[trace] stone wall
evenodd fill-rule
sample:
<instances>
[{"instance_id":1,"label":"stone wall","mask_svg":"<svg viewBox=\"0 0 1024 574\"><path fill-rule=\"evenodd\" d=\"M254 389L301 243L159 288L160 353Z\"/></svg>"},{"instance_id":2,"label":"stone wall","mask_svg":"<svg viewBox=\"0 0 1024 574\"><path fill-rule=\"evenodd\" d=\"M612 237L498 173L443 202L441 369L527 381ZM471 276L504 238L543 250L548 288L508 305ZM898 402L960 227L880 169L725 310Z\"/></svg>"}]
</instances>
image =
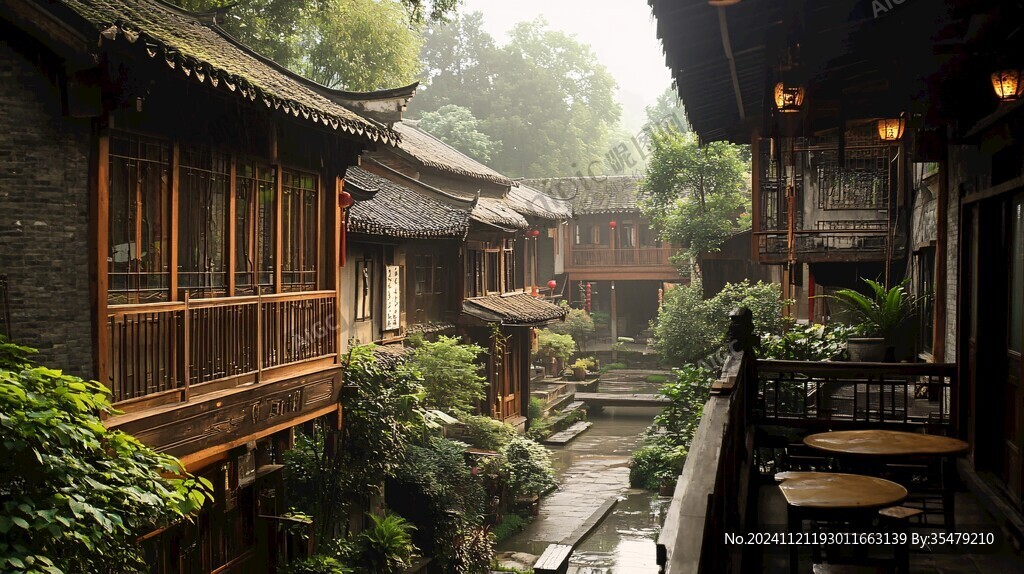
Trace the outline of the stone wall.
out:
<instances>
[{"instance_id":1,"label":"stone wall","mask_svg":"<svg viewBox=\"0 0 1024 574\"><path fill-rule=\"evenodd\" d=\"M17 341L40 349L39 362L84 377L94 377L93 331L89 290L89 192L88 188L91 129L89 120L70 119L62 115L61 97L54 70L47 69L32 42L4 27L0 42L0 141L0 273L8 277L12 337Z\"/></svg>"}]
</instances>

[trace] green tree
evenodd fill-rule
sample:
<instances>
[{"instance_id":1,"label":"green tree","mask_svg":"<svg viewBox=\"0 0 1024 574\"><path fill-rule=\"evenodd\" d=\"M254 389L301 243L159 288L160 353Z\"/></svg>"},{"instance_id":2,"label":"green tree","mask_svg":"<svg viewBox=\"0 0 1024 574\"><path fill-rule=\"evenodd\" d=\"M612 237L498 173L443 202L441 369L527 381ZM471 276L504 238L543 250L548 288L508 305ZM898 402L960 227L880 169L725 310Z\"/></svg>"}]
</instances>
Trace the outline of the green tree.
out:
<instances>
[{"instance_id":1,"label":"green tree","mask_svg":"<svg viewBox=\"0 0 1024 574\"><path fill-rule=\"evenodd\" d=\"M105 428L99 415L114 414L109 390L100 384L29 363L34 350L15 345L0 337L0 486L3 497L0 524L0 572L76 573L83 572L123 573L144 571L145 567L137 540L140 534L188 516L203 505L212 490L209 482L189 476L176 458L153 451L128 434Z\"/></svg>"},{"instance_id":2,"label":"green tree","mask_svg":"<svg viewBox=\"0 0 1024 574\"><path fill-rule=\"evenodd\" d=\"M593 319L587 311L582 309L570 308L567 316L565 320L561 322L553 324L547 329L553 333L567 335L571 336L580 351L586 351L586 344L594 334L596 327Z\"/></svg>"},{"instance_id":3,"label":"green tree","mask_svg":"<svg viewBox=\"0 0 1024 574\"><path fill-rule=\"evenodd\" d=\"M746 281L726 285L721 292L706 300L702 296L702 286L698 280L691 284L678 287L667 293L655 324L655 347L666 361L677 366L713 360L714 356L724 345L729 323L729 313L739 307L749 307L753 314L756 335L780 334L786 324L781 312L786 303L781 296L781 287L776 284L760 282L753 284Z\"/></svg>"},{"instance_id":4,"label":"green tree","mask_svg":"<svg viewBox=\"0 0 1024 574\"><path fill-rule=\"evenodd\" d=\"M446 105L455 104L469 108L480 121L480 130L499 143L501 153L495 156L494 168L513 175L541 177L560 175L602 175L601 159L607 149L609 132L619 119L620 109L614 99L615 83L609 72L598 63L592 50L572 36L548 29L546 22L541 19L514 25L507 45L497 46L492 37L482 30L482 15L474 13L447 24L434 25L426 31L422 56L428 77L425 89L411 104L413 114L437 110Z\"/></svg>"},{"instance_id":5,"label":"green tree","mask_svg":"<svg viewBox=\"0 0 1024 574\"><path fill-rule=\"evenodd\" d=\"M659 96L653 105L644 107L647 120L644 129L653 130L663 129L670 126L674 126L681 132L686 133L690 131L690 127L685 117L685 111L674 87L669 87Z\"/></svg>"},{"instance_id":6,"label":"green tree","mask_svg":"<svg viewBox=\"0 0 1024 574\"><path fill-rule=\"evenodd\" d=\"M485 397L485 377L481 375L482 366L476 361L484 349L476 344L463 344L458 337L441 336L435 341L418 340L414 342L414 348L408 359L408 365L422 376L425 393L424 406L452 412L461 413L469 412L474 408L476 401Z\"/></svg>"},{"instance_id":7,"label":"green tree","mask_svg":"<svg viewBox=\"0 0 1024 574\"><path fill-rule=\"evenodd\" d=\"M325 86L353 91L367 91L409 84L418 76L420 69L418 58L421 40L417 30L425 15L441 20L453 10L457 0L437 0L433 2L422 0L254 0L240 3L233 0L174 0L182 7L197 11L231 7L219 21L227 31L252 48L282 65Z\"/></svg>"},{"instance_id":8,"label":"green tree","mask_svg":"<svg viewBox=\"0 0 1024 574\"><path fill-rule=\"evenodd\" d=\"M479 131L479 122L468 108L451 104L440 107L437 111L423 113L418 126L439 139L483 163L489 163L496 146L489 136Z\"/></svg>"},{"instance_id":9,"label":"green tree","mask_svg":"<svg viewBox=\"0 0 1024 574\"><path fill-rule=\"evenodd\" d=\"M640 185L644 198L642 206L646 215L651 218L655 228L665 240L677 242L684 246L684 255L695 260L700 254L718 251L727 238L749 224L749 219L740 216L750 210L749 163L743 161L740 147L724 142L713 142L701 146L693 134L682 133L674 129L663 129L652 132L652 154L649 160L647 172Z\"/></svg>"}]
</instances>

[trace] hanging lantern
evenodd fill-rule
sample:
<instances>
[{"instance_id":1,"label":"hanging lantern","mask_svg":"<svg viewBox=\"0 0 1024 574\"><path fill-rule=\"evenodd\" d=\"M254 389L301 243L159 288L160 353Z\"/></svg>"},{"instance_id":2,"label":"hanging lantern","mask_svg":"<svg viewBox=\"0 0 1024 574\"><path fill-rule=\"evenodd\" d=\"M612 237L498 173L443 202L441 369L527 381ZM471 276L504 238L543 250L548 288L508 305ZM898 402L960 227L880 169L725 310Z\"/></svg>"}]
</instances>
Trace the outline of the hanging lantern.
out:
<instances>
[{"instance_id":1,"label":"hanging lantern","mask_svg":"<svg viewBox=\"0 0 1024 574\"><path fill-rule=\"evenodd\" d=\"M554 280L549 280L548 284L546 285L550 288L548 289L554 290L557 286L557 282Z\"/></svg>"},{"instance_id":2,"label":"hanging lantern","mask_svg":"<svg viewBox=\"0 0 1024 574\"><path fill-rule=\"evenodd\" d=\"M997 96L1001 102L1008 102L1017 100L1022 94L1021 71L1016 69L1009 69L996 72L991 75L992 86Z\"/></svg>"},{"instance_id":3,"label":"hanging lantern","mask_svg":"<svg viewBox=\"0 0 1024 574\"><path fill-rule=\"evenodd\" d=\"M532 237L536 238L540 236L540 231L535 229L531 232Z\"/></svg>"},{"instance_id":4,"label":"hanging lantern","mask_svg":"<svg viewBox=\"0 0 1024 574\"><path fill-rule=\"evenodd\" d=\"M354 202L352 195L346 191L342 191L339 195L339 205L341 208L346 209L352 206Z\"/></svg>"},{"instance_id":5,"label":"hanging lantern","mask_svg":"<svg viewBox=\"0 0 1024 574\"><path fill-rule=\"evenodd\" d=\"M906 119L902 116L898 118L889 118L879 120L877 126L880 140L891 142L900 140L903 136L906 125Z\"/></svg>"},{"instance_id":6,"label":"hanging lantern","mask_svg":"<svg viewBox=\"0 0 1024 574\"><path fill-rule=\"evenodd\" d=\"M802 86L787 85L784 81L776 84L774 91L774 99L777 110L783 113L790 113L799 112L802 108L804 100L805 91Z\"/></svg>"},{"instance_id":7,"label":"hanging lantern","mask_svg":"<svg viewBox=\"0 0 1024 574\"><path fill-rule=\"evenodd\" d=\"M614 229L617 227L617 222L613 220L609 222L609 228Z\"/></svg>"}]
</instances>

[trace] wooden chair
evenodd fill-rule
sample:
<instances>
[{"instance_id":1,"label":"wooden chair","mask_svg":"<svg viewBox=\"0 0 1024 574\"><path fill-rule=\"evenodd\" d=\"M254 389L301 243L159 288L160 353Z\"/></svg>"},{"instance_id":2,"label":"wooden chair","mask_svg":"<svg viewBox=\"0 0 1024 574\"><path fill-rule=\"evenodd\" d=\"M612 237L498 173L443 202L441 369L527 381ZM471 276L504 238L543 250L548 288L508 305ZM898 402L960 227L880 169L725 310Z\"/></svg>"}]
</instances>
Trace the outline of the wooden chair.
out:
<instances>
[{"instance_id":1,"label":"wooden chair","mask_svg":"<svg viewBox=\"0 0 1024 574\"><path fill-rule=\"evenodd\" d=\"M536 574L566 574L568 569L570 557L573 551L573 547L568 545L558 544L551 544L545 550L535 563L532 570Z\"/></svg>"}]
</instances>

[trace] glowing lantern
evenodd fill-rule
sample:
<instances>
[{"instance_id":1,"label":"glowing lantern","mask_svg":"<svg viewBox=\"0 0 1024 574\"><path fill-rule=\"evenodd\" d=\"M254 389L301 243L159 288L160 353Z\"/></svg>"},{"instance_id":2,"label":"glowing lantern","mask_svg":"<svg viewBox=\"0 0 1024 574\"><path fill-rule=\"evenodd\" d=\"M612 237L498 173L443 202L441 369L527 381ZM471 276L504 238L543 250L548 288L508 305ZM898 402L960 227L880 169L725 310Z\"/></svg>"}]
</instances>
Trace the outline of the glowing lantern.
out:
<instances>
[{"instance_id":1,"label":"glowing lantern","mask_svg":"<svg viewBox=\"0 0 1024 574\"><path fill-rule=\"evenodd\" d=\"M997 96L1001 102L1008 102L1017 100L1021 95L1022 86L1020 70L1014 69L1009 69L996 72L991 75L992 86Z\"/></svg>"},{"instance_id":2,"label":"glowing lantern","mask_svg":"<svg viewBox=\"0 0 1024 574\"><path fill-rule=\"evenodd\" d=\"M783 113L790 113L799 112L802 108L806 91L800 86L787 85L783 82L778 82L774 89L774 99L777 110Z\"/></svg>"},{"instance_id":3,"label":"glowing lantern","mask_svg":"<svg viewBox=\"0 0 1024 574\"><path fill-rule=\"evenodd\" d=\"M897 141L901 139L904 133L906 125L906 120L902 117L897 118L885 119L879 120L877 125L879 138L884 141Z\"/></svg>"},{"instance_id":4,"label":"glowing lantern","mask_svg":"<svg viewBox=\"0 0 1024 574\"><path fill-rule=\"evenodd\" d=\"M535 229L531 233L532 237L536 238L540 236L540 231Z\"/></svg>"},{"instance_id":5,"label":"glowing lantern","mask_svg":"<svg viewBox=\"0 0 1024 574\"><path fill-rule=\"evenodd\" d=\"M609 228L614 229L617 227L617 222L613 220L609 222Z\"/></svg>"},{"instance_id":6,"label":"glowing lantern","mask_svg":"<svg viewBox=\"0 0 1024 574\"><path fill-rule=\"evenodd\" d=\"M548 284L546 285L550 288L548 289L554 290L557 286L557 282L554 280L549 280Z\"/></svg>"},{"instance_id":7,"label":"glowing lantern","mask_svg":"<svg viewBox=\"0 0 1024 574\"><path fill-rule=\"evenodd\" d=\"M716 7L722 7L731 6L737 4L743 0L708 0L708 5Z\"/></svg>"}]
</instances>

